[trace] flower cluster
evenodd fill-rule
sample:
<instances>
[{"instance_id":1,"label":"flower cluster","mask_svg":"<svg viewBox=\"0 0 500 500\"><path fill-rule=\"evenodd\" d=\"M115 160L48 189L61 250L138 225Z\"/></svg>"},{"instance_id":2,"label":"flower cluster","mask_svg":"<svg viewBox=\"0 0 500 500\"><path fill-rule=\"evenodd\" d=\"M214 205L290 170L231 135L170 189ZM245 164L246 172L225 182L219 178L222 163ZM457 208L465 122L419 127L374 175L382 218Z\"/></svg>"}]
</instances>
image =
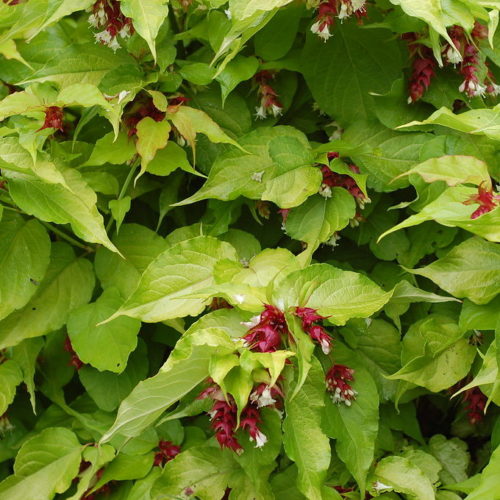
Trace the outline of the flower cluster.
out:
<instances>
[{"instance_id":1,"label":"flower cluster","mask_svg":"<svg viewBox=\"0 0 500 500\"><path fill-rule=\"evenodd\" d=\"M478 188L478 193L472 196L462 203L466 205L473 204L479 204L479 206L471 215L471 219L475 219L493 210L500 205L500 195L495 193L494 193L492 189L488 189L484 187L484 182Z\"/></svg>"},{"instance_id":2,"label":"flower cluster","mask_svg":"<svg viewBox=\"0 0 500 500\"><path fill-rule=\"evenodd\" d=\"M473 388L469 389L464 393L463 400L465 403L465 407L470 424L474 425L483 419L486 406L487 398L481 391L477 386Z\"/></svg>"},{"instance_id":3,"label":"flower cluster","mask_svg":"<svg viewBox=\"0 0 500 500\"><path fill-rule=\"evenodd\" d=\"M409 51L412 58L412 72L409 83L409 94L408 103L417 102L429 87L432 79L435 75L435 71L436 63L432 54L432 50L424 45L417 42L418 36L414 33L406 33L402 36L409 44Z\"/></svg>"},{"instance_id":4,"label":"flower cluster","mask_svg":"<svg viewBox=\"0 0 500 500\"><path fill-rule=\"evenodd\" d=\"M215 401L209 413L211 421L211 426L215 432L215 436L221 447L225 447L231 449L240 455L244 451L235 435L237 428L237 407L233 398L229 395L225 397L220 387L209 379L210 386L198 396L198 399L203 399L209 397ZM263 407L276 405L278 397L282 397L282 392L277 386L271 387L265 384L259 384L250 395L248 403L242 411L240 421L240 428L248 434L250 441L255 442L255 446L258 448L262 447L267 441L267 437L262 432L259 427L262 421L260 410Z\"/></svg>"},{"instance_id":5,"label":"flower cluster","mask_svg":"<svg viewBox=\"0 0 500 500\"><path fill-rule=\"evenodd\" d=\"M45 109L45 119L43 125L37 131L37 132L48 128L52 128L56 130L63 131L63 109L59 107L55 106L50 106Z\"/></svg>"},{"instance_id":6,"label":"flower cluster","mask_svg":"<svg viewBox=\"0 0 500 500\"><path fill-rule=\"evenodd\" d=\"M281 343L282 335L289 335L289 333L284 314L277 307L266 304L264 310L260 315L255 317L246 325L251 327L248 333L243 337L245 344L249 349L261 352L273 352L277 350Z\"/></svg>"},{"instance_id":7,"label":"flower cluster","mask_svg":"<svg viewBox=\"0 0 500 500\"><path fill-rule=\"evenodd\" d=\"M84 366L84 364L80 359L74 350L71 343L69 336L67 336L64 343L64 350L70 354L71 356L70 360L68 364L78 370Z\"/></svg>"},{"instance_id":8,"label":"flower cluster","mask_svg":"<svg viewBox=\"0 0 500 500\"><path fill-rule=\"evenodd\" d=\"M159 122L164 120L166 113L159 110L154 106L152 97L142 95L132 103L131 103L124 119L125 126L128 128L128 136L131 137L137 133L137 125L143 118L148 117L152 118L154 121Z\"/></svg>"},{"instance_id":9,"label":"flower cluster","mask_svg":"<svg viewBox=\"0 0 500 500\"><path fill-rule=\"evenodd\" d=\"M346 174L339 174L331 170L329 166L322 164L320 168L323 175L323 181L319 193L326 198L331 197L331 187L341 187L347 190L355 199L361 209L363 209L366 203L371 201L362 191L352 177ZM348 168L355 174L359 174L360 172L359 168L353 164L348 164ZM329 153L328 158L330 160L339 157L338 153Z\"/></svg>"},{"instance_id":10,"label":"flower cluster","mask_svg":"<svg viewBox=\"0 0 500 500\"><path fill-rule=\"evenodd\" d=\"M336 17L341 20L354 15L359 19L366 15L365 0L328 0L320 3L317 9L315 21L311 27L311 31L326 42L332 35L330 29L334 25Z\"/></svg>"},{"instance_id":11,"label":"flower cluster","mask_svg":"<svg viewBox=\"0 0 500 500\"><path fill-rule=\"evenodd\" d=\"M295 311L295 315L301 319L303 330L310 336L312 340L320 344L324 354L328 354L331 350L332 340L327 331L321 326L316 323L323 321L326 317L319 315L316 309L305 307L296 307Z\"/></svg>"},{"instance_id":12,"label":"flower cluster","mask_svg":"<svg viewBox=\"0 0 500 500\"><path fill-rule=\"evenodd\" d=\"M101 29L103 30L95 34L96 41L109 47L116 51L120 46L117 37L128 38L135 31L131 19L123 15L120 9L120 2L117 0L97 0L92 8L92 13L89 17L89 24L96 29Z\"/></svg>"},{"instance_id":13,"label":"flower cluster","mask_svg":"<svg viewBox=\"0 0 500 500\"><path fill-rule=\"evenodd\" d=\"M354 370L344 365L336 364L331 367L327 373L325 379L327 391L331 393L332 401L337 404L343 403L350 407L352 400L356 399L357 392L353 389L349 383L354 380Z\"/></svg>"},{"instance_id":14,"label":"flower cluster","mask_svg":"<svg viewBox=\"0 0 500 500\"><path fill-rule=\"evenodd\" d=\"M275 79L275 72L264 70L255 74L254 79L257 86L257 90L260 100L260 106L256 107L256 118L260 119L264 119L270 116L279 117L283 111L283 107L274 88L270 85L269 81Z\"/></svg>"},{"instance_id":15,"label":"flower cluster","mask_svg":"<svg viewBox=\"0 0 500 500\"><path fill-rule=\"evenodd\" d=\"M159 451L155 453L154 462L154 466L163 466L169 461L175 458L179 454L181 450L179 446L173 444L172 442L168 441L161 440L158 445Z\"/></svg>"}]
</instances>

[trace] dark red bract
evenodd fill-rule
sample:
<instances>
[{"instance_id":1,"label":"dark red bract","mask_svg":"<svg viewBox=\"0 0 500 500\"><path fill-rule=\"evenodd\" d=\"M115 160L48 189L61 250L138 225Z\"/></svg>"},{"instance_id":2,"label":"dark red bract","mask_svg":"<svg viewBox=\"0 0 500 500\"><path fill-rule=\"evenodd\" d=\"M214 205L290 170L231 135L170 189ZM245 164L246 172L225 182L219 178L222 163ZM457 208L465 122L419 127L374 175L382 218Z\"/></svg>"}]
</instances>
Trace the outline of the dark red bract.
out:
<instances>
[{"instance_id":1,"label":"dark red bract","mask_svg":"<svg viewBox=\"0 0 500 500\"><path fill-rule=\"evenodd\" d=\"M48 128L53 128L57 130L63 131L63 112L62 108L55 106L50 106L45 109L45 119L43 125L36 131L40 131Z\"/></svg>"},{"instance_id":2,"label":"dark red bract","mask_svg":"<svg viewBox=\"0 0 500 500\"><path fill-rule=\"evenodd\" d=\"M356 391L354 391L349 382L354 380L354 370L344 365L338 364L332 366L326 375L325 380L327 389L331 394L332 401L337 404L343 403L350 407L352 400L356 399Z\"/></svg>"},{"instance_id":3,"label":"dark red bract","mask_svg":"<svg viewBox=\"0 0 500 500\"><path fill-rule=\"evenodd\" d=\"M471 214L471 219L475 219L495 209L500 203L500 195L496 194L490 189L486 189L483 182L478 188L478 193L472 196L462 203L466 205L479 203L479 207Z\"/></svg>"},{"instance_id":4,"label":"dark red bract","mask_svg":"<svg viewBox=\"0 0 500 500\"><path fill-rule=\"evenodd\" d=\"M282 335L288 335L288 329L284 314L277 307L270 305L264 305L265 308L258 319L258 323L250 329L248 334L243 337L249 349L261 352L273 352L277 350L281 343L281 339Z\"/></svg>"},{"instance_id":5,"label":"dark red bract","mask_svg":"<svg viewBox=\"0 0 500 500\"><path fill-rule=\"evenodd\" d=\"M154 462L154 466L162 466L166 464L166 463L174 458L179 454L181 450L179 446L175 445L169 441L161 440L158 445L159 451L155 453Z\"/></svg>"}]
</instances>

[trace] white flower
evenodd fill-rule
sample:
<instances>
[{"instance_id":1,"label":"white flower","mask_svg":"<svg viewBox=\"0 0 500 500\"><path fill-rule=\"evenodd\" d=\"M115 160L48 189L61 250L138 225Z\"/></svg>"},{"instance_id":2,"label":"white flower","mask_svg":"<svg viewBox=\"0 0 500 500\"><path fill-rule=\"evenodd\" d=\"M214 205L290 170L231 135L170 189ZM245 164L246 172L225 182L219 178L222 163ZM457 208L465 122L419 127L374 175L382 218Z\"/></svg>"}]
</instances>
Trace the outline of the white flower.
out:
<instances>
[{"instance_id":1,"label":"white flower","mask_svg":"<svg viewBox=\"0 0 500 500\"><path fill-rule=\"evenodd\" d=\"M89 24L93 27L96 28L100 25L99 24L98 20L94 14L91 14L88 19Z\"/></svg>"},{"instance_id":2,"label":"white flower","mask_svg":"<svg viewBox=\"0 0 500 500\"><path fill-rule=\"evenodd\" d=\"M365 4L365 0L351 0L351 2L352 8L354 12L359 10L363 8Z\"/></svg>"},{"instance_id":3,"label":"white flower","mask_svg":"<svg viewBox=\"0 0 500 500\"><path fill-rule=\"evenodd\" d=\"M250 396L250 400L254 403L256 403L258 408L269 406L277 402L272 397L270 387L266 386L260 395L256 390Z\"/></svg>"},{"instance_id":4,"label":"white flower","mask_svg":"<svg viewBox=\"0 0 500 500\"><path fill-rule=\"evenodd\" d=\"M107 44L109 48L111 48L115 53L117 49L121 48L121 47L116 37L112 37L111 41Z\"/></svg>"},{"instance_id":5,"label":"white flower","mask_svg":"<svg viewBox=\"0 0 500 500\"><path fill-rule=\"evenodd\" d=\"M499 85L495 83L491 83L490 85L491 89L489 93L494 96L500 95L500 85Z\"/></svg>"},{"instance_id":6,"label":"white flower","mask_svg":"<svg viewBox=\"0 0 500 500\"><path fill-rule=\"evenodd\" d=\"M328 24L322 21L316 21L311 27L311 32L317 35L326 42L332 35L331 35Z\"/></svg>"},{"instance_id":7,"label":"white flower","mask_svg":"<svg viewBox=\"0 0 500 500\"><path fill-rule=\"evenodd\" d=\"M460 86L459 89L460 92L464 92L473 97L484 96L486 91L486 87L485 86L471 80L464 80Z\"/></svg>"},{"instance_id":8,"label":"white flower","mask_svg":"<svg viewBox=\"0 0 500 500\"><path fill-rule=\"evenodd\" d=\"M455 65L461 62L462 58L460 52L450 45L449 46L445 54L447 61L452 64Z\"/></svg>"},{"instance_id":9,"label":"white flower","mask_svg":"<svg viewBox=\"0 0 500 500\"><path fill-rule=\"evenodd\" d=\"M323 339L320 341L322 350L325 355L328 355L331 349L330 344L326 339Z\"/></svg>"},{"instance_id":10,"label":"white flower","mask_svg":"<svg viewBox=\"0 0 500 500\"><path fill-rule=\"evenodd\" d=\"M131 34L130 30L130 26L129 24L125 24L119 32L119 34L122 38L126 38L130 36Z\"/></svg>"},{"instance_id":11,"label":"white flower","mask_svg":"<svg viewBox=\"0 0 500 500\"><path fill-rule=\"evenodd\" d=\"M322 184L319 190L319 194L324 197L326 198L330 198L332 196L332 192L331 188L327 185L326 184Z\"/></svg>"},{"instance_id":12,"label":"white flower","mask_svg":"<svg viewBox=\"0 0 500 500\"><path fill-rule=\"evenodd\" d=\"M112 37L108 31L104 30L104 31L97 33L94 35L97 42L101 43L102 44L109 45L111 41Z\"/></svg>"},{"instance_id":13,"label":"white flower","mask_svg":"<svg viewBox=\"0 0 500 500\"><path fill-rule=\"evenodd\" d=\"M282 107L275 104L272 104L271 109L272 113L274 116L275 117L282 115L282 112L283 108Z\"/></svg>"},{"instance_id":14,"label":"white flower","mask_svg":"<svg viewBox=\"0 0 500 500\"><path fill-rule=\"evenodd\" d=\"M348 17L352 14L352 9L348 8L348 6L347 5L343 3L341 6L338 16L339 19L342 20Z\"/></svg>"},{"instance_id":15,"label":"white flower","mask_svg":"<svg viewBox=\"0 0 500 500\"><path fill-rule=\"evenodd\" d=\"M256 315L249 320L251 321L245 322L240 322L241 325L246 326L249 328L252 328L257 325L260 321L260 315Z\"/></svg>"},{"instance_id":16,"label":"white flower","mask_svg":"<svg viewBox=\"0 0 500 500\"><path fill-rule=\"evenodd\" d=\"M256 119L265 119L267 115L266 113L266 109L261 105L260 107L256 107L255 110L256 110L256 114L255 115Z\"/></svg>"},{"instance_id":17,"label":"white flower","mask_svg":"<svg viewBox=\"0 0 500 500\"><path fill-rule=\"evenodd\" d=\"M257 431L257 433L255 437L256 447L257 448L263 447L266 443L267 441L267 437L261 431ZM250 439L253 441L253 440L251 437Z\"/></svg>"},{"instance_id":18,"label":"white flower","mask_svg":"<svg viewBox=\"0 0 500 500\"><path fill-rule=\"evenodd\" d=\"M251 177L251 179L257 182L262 182L263 174L264 176L264 171L260 171L262 172L254 172Z\"/></svg>"},{"instance_id":19,"label":"white flower","mask_svg":"<svg viewBox=\"0 0 500 500\"><path fill-rule=\"evenodd\" d=\"M97 18L100 24L102 25L107 24L107 16L105 11L104 8L102 8L97 11Z\"/></svg>"}]
</instances>

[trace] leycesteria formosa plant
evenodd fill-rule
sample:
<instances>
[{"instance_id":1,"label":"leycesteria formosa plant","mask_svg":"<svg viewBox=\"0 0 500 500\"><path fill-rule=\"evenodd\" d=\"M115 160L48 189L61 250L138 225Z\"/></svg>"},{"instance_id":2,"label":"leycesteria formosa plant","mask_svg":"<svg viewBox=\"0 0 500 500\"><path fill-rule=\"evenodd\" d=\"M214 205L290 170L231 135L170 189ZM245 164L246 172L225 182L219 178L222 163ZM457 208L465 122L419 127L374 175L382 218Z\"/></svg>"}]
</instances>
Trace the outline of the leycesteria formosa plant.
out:
<instances>
[{"instance_id":1,"label":"leycesteria formosa plant","mask_svg":"<svg viewBox=\"0 0 500 500\"><path fill-rule=\"evenodd\" d=\"M500 284L500 42L498 1L487 0L1 0L0 17L0 500L187 500L368 500L495 500L500 490Z\"/></svg>"}]
</instances>

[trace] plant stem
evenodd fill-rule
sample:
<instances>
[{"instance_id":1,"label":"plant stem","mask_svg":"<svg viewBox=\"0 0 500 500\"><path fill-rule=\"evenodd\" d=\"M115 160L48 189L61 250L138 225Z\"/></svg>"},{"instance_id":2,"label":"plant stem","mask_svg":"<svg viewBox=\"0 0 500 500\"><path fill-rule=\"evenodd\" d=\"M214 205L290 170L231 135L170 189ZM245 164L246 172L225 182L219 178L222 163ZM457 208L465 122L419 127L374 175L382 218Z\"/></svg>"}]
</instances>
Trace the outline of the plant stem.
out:
<instances>
[{"instance_id":1,"label":"plant stem","mask_svg":"<svg viewBox=\"0 0 500 500\"><path fill-rule=\"evenodd\" d=\"M60 237L65 240L72 245L85 250L88 252L93 252L94 250L93 248L82 243L66 233L59 229L55 226L49 223L39 220L47 229Z\"/></svg>"}]
</instances>

